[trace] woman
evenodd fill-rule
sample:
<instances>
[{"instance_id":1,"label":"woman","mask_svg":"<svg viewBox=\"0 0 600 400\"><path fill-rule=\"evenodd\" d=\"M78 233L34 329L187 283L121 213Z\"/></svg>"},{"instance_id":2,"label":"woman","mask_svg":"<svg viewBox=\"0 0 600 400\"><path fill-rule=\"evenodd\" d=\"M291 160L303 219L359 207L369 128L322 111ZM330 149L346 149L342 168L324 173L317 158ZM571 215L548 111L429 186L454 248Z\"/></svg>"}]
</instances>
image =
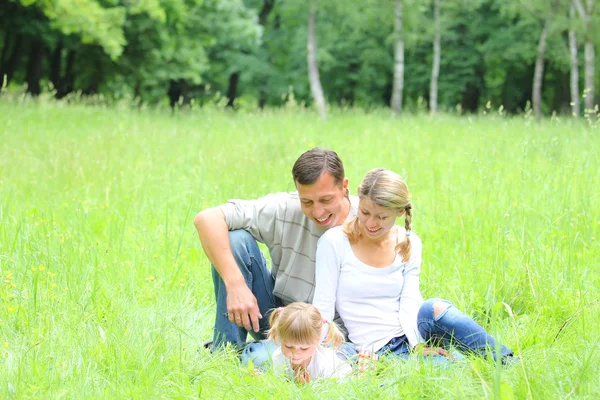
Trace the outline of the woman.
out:
<instances>
[{"instance_id":1,"label":"woman","mask_svg":"<svg viewBox=\"0 0 600 400\"><path fill-rule=\"evenodd\" d=\"M423 302L419 287L419 280L422 248L420 239L411 231L411 202L406 182L397 174L385 169L373 169L366 174L358 189L359 203L358 216L342 226L330 229L320 239L316 256L316 287L313 303L325 319L333 319L336 308L348 331L349 340L354 344L357 350L365 350L380 354L391 352L399 356L407 357L412 348L423 342L447 348L452 346L462 351L486 356L488 352L496 359L494 339L478 324L445 300L433 299ZM501 345L501 357L511 357L513 352ZM396 226L396 217L404 217L404 227ZM445 354L434 351L425 354Z\"/></svg>"}]
</instances>

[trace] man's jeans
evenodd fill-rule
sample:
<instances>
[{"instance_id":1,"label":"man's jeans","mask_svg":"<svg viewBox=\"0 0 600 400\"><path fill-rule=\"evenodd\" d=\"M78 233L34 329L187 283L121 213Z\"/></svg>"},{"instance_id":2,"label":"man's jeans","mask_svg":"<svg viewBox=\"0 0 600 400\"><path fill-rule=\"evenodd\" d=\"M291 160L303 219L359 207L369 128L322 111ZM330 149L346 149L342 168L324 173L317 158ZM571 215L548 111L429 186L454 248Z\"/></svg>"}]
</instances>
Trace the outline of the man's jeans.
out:
<instances>
[{"instance_id":1,"label":"man's jeans","mask_svg":"<svg viewBox=\"0 0 600 400\"><path fill-rule=\"evenodd\" d=\"M231 250L246 283L256 298L260 312L263 318L259 320L260 332L249 331L252 337L258 340L265 338L266 332L269 328L268 319L268 312L277 306L277 302L273 292L274 281L266 261L255 240L250 233L244 230L229 231ZM225 284L216 270L212 265L212 275L216 300L216 314L212 350L225 346L229 343L239 349L243 348L248 332L244 327L240 327L229 321L227 307L227 294Z\"/></svg>"}]
</instances>

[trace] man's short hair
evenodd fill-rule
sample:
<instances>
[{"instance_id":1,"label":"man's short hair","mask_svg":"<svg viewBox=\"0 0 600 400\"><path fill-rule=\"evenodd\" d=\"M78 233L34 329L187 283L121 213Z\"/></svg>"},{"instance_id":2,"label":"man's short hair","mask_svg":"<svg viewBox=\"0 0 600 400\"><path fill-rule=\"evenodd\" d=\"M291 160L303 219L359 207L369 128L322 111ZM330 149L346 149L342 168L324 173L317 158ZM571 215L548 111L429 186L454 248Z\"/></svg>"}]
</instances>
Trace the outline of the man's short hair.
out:
<instances>
[{"instance_id":1,"label":"man's short hair","mask_svg":"<svg viewBox=\"0 0 600 400\"><path fill-rule=\"evenodd\" d=\"M328 172L334 177L335 185L341 185L345 177L343 163L335 151L319 148L313 148L300 156L295 163L292 170L293 179L295 184L307 185L311 185L315 183L323 173Z\"/></svg>"}]
</instances>

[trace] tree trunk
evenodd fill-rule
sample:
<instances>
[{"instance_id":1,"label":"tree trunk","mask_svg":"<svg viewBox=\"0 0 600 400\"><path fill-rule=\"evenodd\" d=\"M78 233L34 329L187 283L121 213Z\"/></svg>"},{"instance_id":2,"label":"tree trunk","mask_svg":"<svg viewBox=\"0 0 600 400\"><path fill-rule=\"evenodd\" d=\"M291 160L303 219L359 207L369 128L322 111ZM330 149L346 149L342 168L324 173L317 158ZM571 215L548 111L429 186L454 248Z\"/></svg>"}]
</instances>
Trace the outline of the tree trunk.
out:
<instances>
[{"instance_id":1,"label":"tree trunk","mask_svg":"<svg viewBox=\"0 0 600 400\"><path fill-rule=\"evenodd\" d=\"M4 75L6 75L6 84L8 85L12 79L20 61L22 48L24 44L25 40L24 36L19 34L15 38L14 42L12 46L12 50L6 62L3 66L2 75L2 80L4 79Z\"/></svg>"},{"instance_id":2,"label":"tree trunk","mask_svg":"<svg viewBox=\"0 0 600 400\"><path fill-rule=\"evenodd\" d=\"M33 96L38 96L41 92L40 80L41 78L42 64L44 47L42 42L40 40L36 40L32 42L28 63L26 76L27 86L27 92Z\"/></svg>"},{"instance_id":3,"label":"tree trunk","mask_svg":"<svg viewBox=\"0 0 600 400\"><path fill-rule=\"evenodd\" d=\"M433 45L433 63L431 76L430 93L430 111L433 113L437 112L438 106L438 81L440 65L441 52L441 48L440 5L440 0L434 0L434 13L435 35Z\"/></svg>"},{"instance_id":4,"label":"tree trunk","mask_svg":"<svg viewBox=\"0 0 600 400\"><path fill-rule=\"evenodd\" d=\"M539 41L537 49L537 56L534 74L532 92L532 104L535 116L538 118L542 118L542 92L544 68L544 60L545 50L549 28L550 22L550 17L545 22Z\"/></svg>"},{"instance_id":5,"label":"tree trunk","mask_svg":"<svg viewBox=\"0 0 600 400\"><path fill-rule=\"evenodd\" d=\"M569 29L569 35L570 63L570 79L571 109L573 117L578 117L580 113L579 90L579 76L578 53L576 35L573 29ZM573 22L574 12L573 6L571 6L570 13L571 23Z\"/></svg>"},{"instance_id":6,"label":"tree trunk","mask_svg":"<svg viewBox=\"0 0 600 400\"><path fill-rule=\"evenodd\" d=\"M391 104L392 110L394 114L399 114L402 110L403 87L404 83L404 52L403 29L403 0L396 0L395 7L394 34L395 47L394 58L394 71L392 95Z\"/></svg>"},{"instance_id":7,"label":"tree trunk","mask_svg":"<svg viewBox=\"0 0 600 400\"><path fill-rule=\"evenodd\" d=\"M317 44L315 34L316 7L314 1L311 3L308 18L307 57L309 80L312 95L318 112L321 118L326 118L326 110L324 96L320 80L317 62Z\"/></svg>"},{"instance_id":8,"label":"tree trunk","mask_svg":"<svg viewBox=\"0 0 600 400\"><path fill-rule=\"evenodd\" d=\"M262 7L259 13L259 24L264 27L266 24L268 17L270 13L274 7L275 3L275 0L264 0L263 3Z\"/></svg>"},{"instance_id":9,"label":"tree trunk","mask_svg":"<svg viewBox=\"0 0 600 400\"><path fill-rule=\"evenodd\" d=\"M62 65L62 51L63 47L61 41L59 41L56 46L52 54L50 62L50 72L49 77L52 84L57 94L60 90L61 83Z\"/></svg>"},{"instance_id":10,"label":"tree trunk","mask_svg":"<svg viewBox=\"0 0 600 400\"><path fill-rule=\"evenodd\" d=\"M595 56L594 41L588 40L585 44L585 107L588 112L594 110L595 102L595 97L594 78L595 68L594 64L595 60Z\"/></svg>"},{"instance_id":11,"label":"tree trunk","mask_svg":"<svg viewBox=\"0 0 600 400\"><path fill-rule=\"evenodd\" d=\"M262 7L259 13L259 18L258 20L260 25L265 28L270 14L273 9L275 4L275 0L264 0ZM267 102L267 91L268 79L261 78L260 83L258 105L260 110L264 109ZM271 57L267 56L267 62L270 62L270 58Z\"/></svg>"},{"instance_id":12,"label":"tree trunk","mask_svg":"<svg viewBox=\"0 0 600 400\"><path fill-rule=\"evenodd\" d=\"M594 78L595 68L594 64L595 60L595 56L594 41L591 35L590 19L594 12L594 4L595 0L587 0L585 8L580 0L573 0L572 4L576 9L578 13L584 22L586 38L585 42L585 86L584 90L585 98L585 107L586 111L591 111L594 109L595 97Z\"/></svg>"},{"instance_id":13,"label":"tree trunk","mask_svg":"<svg viewBox=\"0 0 600 400\"><path fill-rule=\"evenodd\" d=\"M229 84L227 93L227 97L228 99L226 107L229 108L233 108L237 94L237 88L239 80L240 74L240 72L235 72L230 75L229 80Z\"/></svg>"},{"instance_id":14,"label":"tree trunk","mask_svg":"<svg viewBox=\"0 0 600 400\"><path fill-rule=\"evenodd\" d=\"M76 53L74 49L70 49L67 55L67 62L64 75L60 79L60 84L58 90L56 94L56 98L59 99L63 98L73 91L74 88L75 74L74 70Z\"/></svg>"},{"instance_id":15,"label":"tree trunk","mask_svg":"<svg viewBox=\"0 0 600 400\"><path fill-rule=\"evenodd\" d=\"M12 41L12 31L7 26L4 36L4 41L0 58L0 86L3 84L7 60L8 58L9 48Z\"/></svg>"},{"instance_id":16,"label":"tree trunk","mask_svg":"<svg viewBox=\"0 0 600 400\"><path fill-rule=\"evenodd\" d=\"M84 88L82 93L88 96L97 94L100 86L104 78L104 63L100 59L95 65L94 71L92 75L92 79L88 86Z\"/></svg>"}]
</instances>

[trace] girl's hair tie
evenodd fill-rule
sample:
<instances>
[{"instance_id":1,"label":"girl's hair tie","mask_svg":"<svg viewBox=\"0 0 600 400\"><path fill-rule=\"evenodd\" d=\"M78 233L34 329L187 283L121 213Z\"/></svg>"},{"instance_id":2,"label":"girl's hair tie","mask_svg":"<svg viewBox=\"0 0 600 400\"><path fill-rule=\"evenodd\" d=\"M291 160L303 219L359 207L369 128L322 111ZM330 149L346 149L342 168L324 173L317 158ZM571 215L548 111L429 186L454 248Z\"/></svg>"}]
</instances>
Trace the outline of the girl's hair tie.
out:
<instances>
[{"instance_id":1,"label":"girl's hair tie","mask_svg":"<svg viewBox=\"0 0 600 400\"><path fill-rule=\"evenodd\" d=\"M279 307L275 310L278 312L281 312L285 309L283 307Z\"/></svg>"},{"instance_id":2,"label":"girl's hair tie","mask_svg":"<svg viewBox=\"0 0 600 400\"><path fill-rule=\"evenodd\" d=\"M411 234L411 231L406 231L406 235L408 238Z\"/></svg>"},{"instance_id":3,"label":"girl's hair tie","mask_svg":"<svg viewBox=\"0 0 600 400\"><path fill-rule=\"evenodd\" d=\"M323 318L322 322L324 323L322 324L327 324L328 323L327 319Z\"/></svg>"}]
</instances>

